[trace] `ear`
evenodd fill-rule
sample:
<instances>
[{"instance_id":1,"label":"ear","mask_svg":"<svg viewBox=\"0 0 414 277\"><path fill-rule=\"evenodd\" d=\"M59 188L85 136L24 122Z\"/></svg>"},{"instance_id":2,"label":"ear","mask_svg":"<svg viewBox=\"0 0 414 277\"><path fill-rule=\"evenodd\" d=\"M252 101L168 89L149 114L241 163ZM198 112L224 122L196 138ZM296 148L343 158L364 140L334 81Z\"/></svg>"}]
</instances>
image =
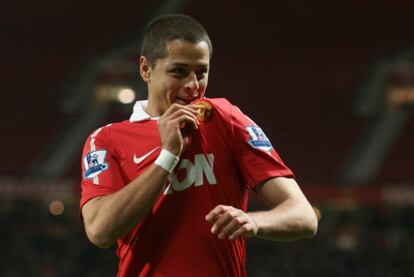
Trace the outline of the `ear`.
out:
<instances>
[{"instance_id":1,"label":"ear","mask_svg":"<svg viewBox=\"0 0 414 277\"><path fill-rule=\"evenodd\" d=\"M144 56L140 56L139 60L140 66L140 74L142 78L145 82L149 82L151 74L151 67L146 57Z\"/></svg>"}]
</instances>

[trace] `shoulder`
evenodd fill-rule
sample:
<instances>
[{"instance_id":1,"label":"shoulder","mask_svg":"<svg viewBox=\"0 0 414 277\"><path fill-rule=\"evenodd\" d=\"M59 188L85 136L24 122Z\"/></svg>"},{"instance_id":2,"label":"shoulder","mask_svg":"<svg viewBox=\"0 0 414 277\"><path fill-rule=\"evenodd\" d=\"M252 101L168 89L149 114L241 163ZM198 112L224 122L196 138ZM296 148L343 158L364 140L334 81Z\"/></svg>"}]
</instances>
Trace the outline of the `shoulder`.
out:
<instances>
[{"instance_id":1,"label":"shoulder","mask_svg":"<svg viewBox=\"0 0 414 277\"><path fill-rule=\"evenodd\" d=\"M87 139L88 141L92 140L107 141L115 134L127 128L133 124L130 121L126 120L125 121L113 123L110 123L106 125L100 127L94 130L89 134Z\"/></svg>"},{"instance_id":2,"label":"shoulder","mask_svg":"<svg viewBox=\"0 0 414 277\"><path fill-rule=\"evenodd\" d=\"M228 99L224 98L205 98L201 100L204 100L209 102L215 107L221 109L228 109L234 106Z\"/></svg>"},{"instance_id":3,"label":"shoulder","mask_svg":"<svg viewBox=\"0 0 414 277\"><path fill-rule=\"evenodd\" d=\"M240 112L239 108L230 102L228 99L224 98L205 98L199 101L204 101L208 102L212 105L214 112L214 113L218 113L218 116L230 120L234 113L236 113Z\"/></svg>"},{"instance_id":4,"label":"shoulder","mask_svg":"<svg viewBox=\"0 0 414 277\"><path fill-rule=\"evenodd\" d=\"M255 124L253 120L248 116L241 111L239 107L235 105L225 98L207 98L203 99L211 103L214 108L214 110L217 110L219 114L230 122L232 123L236 123L240 122L242 124L253 125Z\"/></svg>"}]
</instances>

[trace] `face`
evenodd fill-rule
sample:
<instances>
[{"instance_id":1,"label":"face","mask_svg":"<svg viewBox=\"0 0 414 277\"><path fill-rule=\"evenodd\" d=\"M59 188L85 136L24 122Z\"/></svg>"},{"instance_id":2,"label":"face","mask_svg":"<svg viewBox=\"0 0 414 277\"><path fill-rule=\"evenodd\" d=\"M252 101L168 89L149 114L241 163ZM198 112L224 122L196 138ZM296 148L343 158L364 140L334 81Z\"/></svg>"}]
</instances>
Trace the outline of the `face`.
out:
<instances>
[{"instance_id":1,"label":"face","mask_svg":"<svg viewBox=\"0 0 414 277\"><path fill-rule=\"evenodd\" d=\"M204 97L208 81L209 65L209 51L208 44L203 41L196 44L181 40L173 40L167 44L167 57L157 60L153 68L144 57L140 56L140 72L143 79L148 85L148 101L147 112L152 116L157 116L161 115L174 103L186 105L197 99Z\"/></svg>"}]
</instances>

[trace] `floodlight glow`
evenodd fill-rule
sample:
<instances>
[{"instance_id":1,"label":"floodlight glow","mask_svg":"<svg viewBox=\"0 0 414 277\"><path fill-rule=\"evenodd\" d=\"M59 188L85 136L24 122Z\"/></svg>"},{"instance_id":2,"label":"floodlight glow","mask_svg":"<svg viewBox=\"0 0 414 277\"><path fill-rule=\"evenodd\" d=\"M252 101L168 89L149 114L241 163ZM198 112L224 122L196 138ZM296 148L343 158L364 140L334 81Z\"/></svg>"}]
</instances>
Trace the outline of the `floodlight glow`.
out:
<instances>
[{"instance_id":1,"label":"floodlight glow","mask_svg":"<svg viewBox=\"0 0 414 277\"><path fill-rule=\"evenodd\" d=\"M132 89L128 88L123 88L125 89L120 89L117 94L117 100L122 103L124 104L128 104L132 103L135 99L135 93Z\"/></svg>"},{"instance_id":2,"label":"floodlight glow","mask_svg":"<svg viewBox=\"0 0 414 277\"><path fill-rule=\"evenodd\" d=\"M63 202L59 200L54 200L56 201L52 201L49 206L49 212L55 216L60 215L64 212L64 206Z\"/></svg>"}]
</instances>

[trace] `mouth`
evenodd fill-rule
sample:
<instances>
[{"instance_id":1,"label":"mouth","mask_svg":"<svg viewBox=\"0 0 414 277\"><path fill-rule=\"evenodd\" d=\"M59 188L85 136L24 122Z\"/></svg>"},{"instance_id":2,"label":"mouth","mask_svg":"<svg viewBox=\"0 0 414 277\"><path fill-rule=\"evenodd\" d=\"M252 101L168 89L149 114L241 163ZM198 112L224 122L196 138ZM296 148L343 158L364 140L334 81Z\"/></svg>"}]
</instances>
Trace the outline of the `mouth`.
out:
<instances>
[{"instance_id":1,"label":"mouth","mask_svg":"<svg viewBox=\"0 0 414 277\"><path fill-rule=\"evenodd\" d=\"M192 103L193 101L197 99L198 98L186 98L176 97L175 102L176 103L182 105L188 105Z\"/></svg>"}]
</instances>

